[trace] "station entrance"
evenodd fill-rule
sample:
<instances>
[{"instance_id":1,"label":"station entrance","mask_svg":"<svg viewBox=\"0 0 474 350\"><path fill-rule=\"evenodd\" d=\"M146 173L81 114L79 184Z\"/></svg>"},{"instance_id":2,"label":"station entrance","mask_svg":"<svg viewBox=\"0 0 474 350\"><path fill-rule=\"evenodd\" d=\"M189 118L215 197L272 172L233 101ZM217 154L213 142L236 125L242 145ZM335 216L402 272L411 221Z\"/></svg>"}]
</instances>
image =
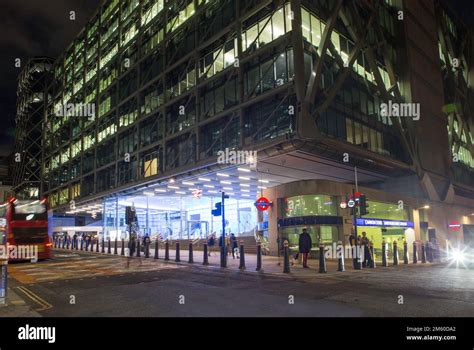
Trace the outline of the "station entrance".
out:
<instances>
[{"instance_id":1,"label":"station entrance","mask_svg":"<svg viewBox=\"0 0 474 350\"><path fill-rule=\"evenodd\" d=\"M103 225L105 238L116 239L128 239L128 228L125 222L125 211L127 206L133 206L136 210L139 234L143 236L149 236L153 239L157 236L161 239L200 239L208 237L212 233L219 237L222 233L222 224L221 217L216 217L210 214L216 203L220 201L220 196L204 196L197 198L186 196L152 195L145 195L125 196L106 199L104 205ZM257 223L257 215L254 200L230 198L225 201L226 235L233 233L237 236L254 236Z\"/></svg>"}]
</instances>

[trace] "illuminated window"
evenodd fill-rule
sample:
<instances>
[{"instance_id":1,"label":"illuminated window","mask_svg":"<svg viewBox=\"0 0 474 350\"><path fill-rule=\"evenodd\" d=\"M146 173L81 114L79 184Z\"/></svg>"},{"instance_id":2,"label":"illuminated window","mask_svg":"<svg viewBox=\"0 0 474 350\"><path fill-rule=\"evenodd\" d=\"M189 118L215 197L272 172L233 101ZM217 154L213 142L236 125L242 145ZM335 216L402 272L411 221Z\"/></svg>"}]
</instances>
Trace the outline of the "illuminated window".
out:
<instances>
[{"instance_id":1,"label":"illuminated window","mask_svg":"<svg viewBox=\"0 0 474 350\"><path fill-rule=\"evenodd\" d=\"M95 141L95 136L93 135L87 135L83 137L83 146L85 152L87 150L94 145Z\"/></svg>"},{"instance_id":2,"label":"illuminated window","mask_svg":"<svg viewBox=\"0 0 474 350\"><path fill-rule=\"evenodd\" d=\"M283 7L275 11L274 13L263 18L256 23L245 30L242 35L242 41L243 50L245 51L251 48L256 49L276 39L291 30L290 6L288 4Z\"/></svg>"},{"instance_id":3,"label":"illuminated window","mask_svg":"<svg viewBox=\"0 0 474 350\"><path fill-rule=\"evenodd\" d=\"M194 2L195 1L191 0L187 6L183 9L175 16L169 20L168 24L167 25L167 32L169 33L174 31L175 30L190 18L195 12L194 6Z\"/></svg>"},{"instance_id":4,"label":"illuminated window","mask_svg":"<svg viewBox=\"0 0 474 350\"><path fill-rule=\"evenodd\" d=\"M144 177L147 177L155 175L158 173L158 160L157 158L153 158L153 159L145 161L144 164Z\"/></svg>"},{"instance_id":5,"label":"illuminated window","mask_svg":"<svg viewBox=\"0 0 474 350\"><path fill-rule=\"evenodd\" d=\"M74 199L80 196L80 183L76 183L71 186L70 193L71 199Z\"/></svg>"},{"instance_id":6,"label":"illuminated window","mask_svg":"<svg viewBox=\"0 0 474 350\"><path fill-rule=\"evenodd\" d=\"M59 204L64 204L68 202L69 191L68 188L64 188L66 189L61 189L59 193Z\"/></svg>"},{"instance_id":7,"label":"illuminated window","mask_svg":"<svg viewBox=\"0 0 474 350\"><path fill-rule=\"evenodd\" d=\"M115 44L106 54L102 56L100 61L99 68L101 69L117 54L118 50L118 44Z\"/></svg>"},{"instance_id":8,"label":"illuminated window","mask_svg":"<svg viewBox=\"0 0 474 350\"><path fill-rule=\"evenodd\" d=\"M164 0L155 0L154 4L147 10L144 13L141 19L141 23L143 27L145 25L147 24L163 10L164 6Z\"/></svg>"}]
</instances>

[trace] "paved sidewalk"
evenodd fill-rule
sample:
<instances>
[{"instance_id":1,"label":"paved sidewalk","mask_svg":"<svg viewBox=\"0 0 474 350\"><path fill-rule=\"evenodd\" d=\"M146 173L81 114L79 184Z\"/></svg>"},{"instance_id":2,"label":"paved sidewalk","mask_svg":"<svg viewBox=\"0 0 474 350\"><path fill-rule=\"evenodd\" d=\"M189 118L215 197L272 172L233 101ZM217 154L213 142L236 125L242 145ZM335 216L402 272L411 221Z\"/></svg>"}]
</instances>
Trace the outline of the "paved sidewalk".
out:
<instances>
[{"instance_id":1,"label":"paved sidewalk","mask_svg":"<svg viewBox=\"0 0 474 350\"><path fill-rule=\"evenodd\" d=\"M257 258L256 254L245 254L245 267L244 271L248 273L260 273L284 276L299 277L303 278L319 275L319 259L308 259L309 269L303 268L301 264L290 257L290 273L283 273L283 257L262 255L262 269L256 272ZM193 262L192 266L205 268L220 269L220 252L213 250L208 258L209 266L203 266L203 250L193 250ZM189 265L188 260L189 255L188 246L184 247L181 246L180 253L180 262L176 262L176 252L174 244L170 244L169 255L169 264ZM389 268L403 269L406 268L422 268L438 264L423 263L405 265L402 263L395 267L391 266L393 262L389 261ZM327 273L324 275L342 274L336 270L338 267L337 260L326 260L326 267ZM239 271L240 259L233 259L231 254L227 256L227 269ZM352 263L352 259L345 259L345 270L356 272L353 268ZM111 255L117 256L121 256L121 247L119 242L117 250L117 255L114 254L114 244L111 245ZM159 249L159 261L163 263L165 256L165 249ZM154 261L155 249L150 248L149 259ZM376 262L377 267L376 270L381 269L388 269L381 267L381 262ZM86 253L93 254L103 254L107 255L107 246L104 253L90 252ZM145 254L141 251L140 258L145 259ZM128 249L125 247L125 255L128 256ZM138 259L135 252L134 259ZM363 270L372 271L368 268ZM57 251L63 251L61 248Z\"/></svg>"},{"instance_id":2,"label":"paved sidewalk","mask_svg":"<svg viewBox=\"0 0 474 350\"><path fill-rule=\"evenodd\" d=\"M7 291L7 296L4 304L0 304L0 317L42 317L39 313L33 310L13 289L9 287Z\"/></svg>"}]
</instances>

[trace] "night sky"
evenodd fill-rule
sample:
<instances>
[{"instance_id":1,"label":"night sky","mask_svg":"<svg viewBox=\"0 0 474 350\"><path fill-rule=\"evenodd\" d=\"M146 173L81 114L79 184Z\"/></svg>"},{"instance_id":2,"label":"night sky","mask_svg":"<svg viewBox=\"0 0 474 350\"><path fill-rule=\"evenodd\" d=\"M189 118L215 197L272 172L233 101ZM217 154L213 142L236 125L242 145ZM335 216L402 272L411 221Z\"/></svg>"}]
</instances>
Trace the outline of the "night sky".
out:
<instances>
[{"instance_id":1,"label":"night sky","mask_svg":"<svg viewBox=\"0 0 474 350\"><path fill-rule=\"evenodd\" d=\"M0 23L0 65L1 69L0 90L0 108L2 112L0 134L0 156L6 155L13 150L14 138L16 99L17 76L20 70L14 66L14 58L21 58L23 63L27 62L28 58L36 56L49 56L55 58L63 51L80 31L99 4L99 0L1 0ZM474 0L447 0L472 29L474 22ZM69 13L72 9L76 12L76 21L69 20Z\"/></svg>"},{"instance_id":2,"label":"night sky","mask_svg":"<svg viewBox=\"0 0 474 350\"><path fill-rule=\"evenodd\" d=\"M99 4L99 0L0 0L0 65L1 69L0 90L1 125L0 132L0 156L6 155L13 150L16 107L17 76L20 70L14 66L15 58L21 58L22 64L27 62L29 57L40 56L49 56L55 58L63 51L80 31ZM68 18L71 10L76 11L76 20L72 21Z\"/></svg>"}]
</instances>

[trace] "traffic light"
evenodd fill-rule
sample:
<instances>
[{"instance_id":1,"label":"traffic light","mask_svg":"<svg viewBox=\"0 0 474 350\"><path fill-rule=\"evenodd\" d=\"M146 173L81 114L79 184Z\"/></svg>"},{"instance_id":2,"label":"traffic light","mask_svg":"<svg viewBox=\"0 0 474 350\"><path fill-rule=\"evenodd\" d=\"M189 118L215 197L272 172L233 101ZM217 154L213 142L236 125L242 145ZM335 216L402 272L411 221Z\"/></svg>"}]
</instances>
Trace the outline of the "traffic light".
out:
<instances>
[{"instance_id":1,"label":"traffic light","mask_svg":"<svg viewBox=\"0 0 474 350\"><path fill-rule=\"evenodd\" d=\"M359 210L360 216L361 216L365 215L369 213L367 210L367 208L370 206L366 203L368 202L366 196L367 195L361 195L359 198Z\"/></svg>"},{"instance_id":2,"label":"traffic light","mask_svg":"<svg viewBox=\"0 0 474 350\"><path fill-rule=\"evenodd\" d=\"M128 225L136 221L136 213L133 207L129 206L126 207L126 211L125 220L127 225Z\"/></svg>"},{"instance_id":3,"label":"traffic light","mask_svg":"<svg viewBox=\"0 0 474 350\"><path fill-rule=\"evenodd\" d=\"M213 216L221 216L222 214L222 206L221 202L219 202L215 204L215 210L214 208L211 212Z\"/></svg>"}]
</instances>

